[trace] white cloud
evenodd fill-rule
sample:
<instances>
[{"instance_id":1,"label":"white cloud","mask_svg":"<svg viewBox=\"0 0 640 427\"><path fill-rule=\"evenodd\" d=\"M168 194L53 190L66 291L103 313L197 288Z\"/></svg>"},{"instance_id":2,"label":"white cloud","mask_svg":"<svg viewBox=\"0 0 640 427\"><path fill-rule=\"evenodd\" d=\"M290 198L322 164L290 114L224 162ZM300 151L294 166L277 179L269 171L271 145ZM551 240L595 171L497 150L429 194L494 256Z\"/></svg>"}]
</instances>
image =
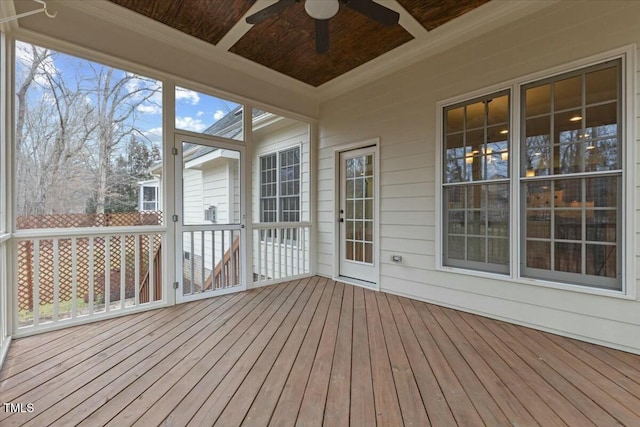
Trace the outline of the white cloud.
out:
<instances>
[{"instance_id":1,"label":"white cloud","mask_svg":"<svg viewBox=\"0 0 640 427\"><path fill-rule=\"evenodd\" d=\"M146 135L150 135L161 136L162 134L162 127L158 127L156 128L152 128L147 130L143 132Z\"/></svg>"},{"instance_id":2,"label":"white cloud","mask_svg":"<svg viewBox=\"0 0 640 427\"><path fill-rule=\"evenodd\" d=\"M182 88L177 87L175 95L176 101L185 100L193 105L197 105L200 99L198 93L194 91Z\"/></svg>"},{"instance_id":3,"label":"white cloud","mask_svg":"<svg viewBox=\"0 0 640 427\"><path fill-rule=\"evenodd\" d=\"M216 121L219 120L227 114L221 110L217 110L214 114L213 116Z\"/></svg>"},{"instance_id":4,"label":"white cloud","mask_svg":"<svg viewBox=\"0 0 640 427\"><path fill-rule=\"evenodd\" d=\"M137 110L141 112L141 113L150 114L160 114L162 113L162 109L160 106L151 104L142 104L137 107Z\"/></svg>"},{"instance_id":5,"label":"white cloud","mask_svg":"<svg viewBox=\"0 0 640 427\"><path fill-rule=\"evenodd\" d=\"M197 132L201 132L208 126L199 119L195 119L192 117L180 117L176 116L176 122L175 126L179 129L192 131Z\"/></svg>"},{"instance_id":6,"label":"white cloud","mask_svg":"<svg viewBox=\"0 0 640 427\"><path fill-rule=\"evenodd\" d=\"M201 117L204 116L205 113L202 111L198 111L197 113L197 117Z\"/></svg>"},{"instance_id":7,"label":"white cloud","mask_svg":"<svg viewBox=\"0 0 640 427\"><path fill-rule=\"evenodd\" d=\"M142 132L142 134L146 136L149 140L153 142L157 142L162 141L162 127L158 127L156 128L152 128Z\"/></svg>"}]
</instances>

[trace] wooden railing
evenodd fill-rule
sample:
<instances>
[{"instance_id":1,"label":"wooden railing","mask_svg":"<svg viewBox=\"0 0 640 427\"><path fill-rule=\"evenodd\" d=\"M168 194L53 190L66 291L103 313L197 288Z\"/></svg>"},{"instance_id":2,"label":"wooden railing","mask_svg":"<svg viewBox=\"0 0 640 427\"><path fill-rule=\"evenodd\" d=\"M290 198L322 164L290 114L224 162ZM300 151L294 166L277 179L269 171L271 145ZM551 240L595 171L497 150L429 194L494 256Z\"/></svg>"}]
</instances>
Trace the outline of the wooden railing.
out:
<instances>
[{"instance_id":1,"label":"wooden railing","mask_svg":"<svg viewBox=\"0 0 640 427\"><path fill-rule=\"evenodd\" d=\"M164 231L159 227L151 230L129 227L116 229L50 230L23 230L14 234L17 250L16 281L17 303L14 308L17 319L18 331L25 328L46 329L62 322L69 324L81 320L109 317L114 314L133 311L144 304L163 302L162 287L161 242Z\"/></svg>"},{"instance_id":2,"label":"wooden railing","mask_svg":"<svg viewBox=\"0 0 640 427\"><path fill-rule=\"evenodd\" d=\"M310 240L311 224L307 222L285 223L262 223L253 225L253 279L256 284L265 284L289 280L293 278L309 275L311 271L310 262Z\"/></svg>"},{"instance_id":3,"label":"wooden railing","mask_svg":"<svg viewBox=\"0 0 640 427\"><path fill-rule=\"evenodd\" d=\"M237 285L240 281L240 239L239 236L234 239L233 245L224 253L223 259L220 260L215 267L213 275L210 275L205 284L205 289L210 289L212 282L215 284L215 289L220 289Z\"/></svg>"},{"instance_id":4,"label":"wooden railing","mask_svg":"<svg viewBox=\"0 0 640 427\"><path fill-rule=\"evenodd\" d=\"M138 296L139 300L139 303L144 303L161 299L162 287L162 259L161 244L158 245L153 258L153 264L151 268L147 268L143 278ZM150 283L155 284L150 287Z\"/></svg>"}]
</instances>

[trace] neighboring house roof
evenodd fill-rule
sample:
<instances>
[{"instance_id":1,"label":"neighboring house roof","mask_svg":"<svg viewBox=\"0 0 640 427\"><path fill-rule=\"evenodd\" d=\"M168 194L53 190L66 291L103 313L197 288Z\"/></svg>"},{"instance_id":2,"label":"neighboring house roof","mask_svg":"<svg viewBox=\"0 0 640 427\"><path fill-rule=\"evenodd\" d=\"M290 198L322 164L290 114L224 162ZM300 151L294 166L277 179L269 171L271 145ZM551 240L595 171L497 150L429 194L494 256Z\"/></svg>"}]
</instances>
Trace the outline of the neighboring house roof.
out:
<instances>
[{"instance_id":1,"label":"neighboring house roof","mask_svg":"<svg viewBox=\"0 0 640 427\"><path fill-rule=\"evenodd\" d=\"M201 133L229 139L238 139L238 135L241 137L243 130L243 113L242 115L243 106L239 105L206 129ZM184 149L184 161L189 161L217 150L217 148L203 146L196 144L185 144ZM258 109L253 109L252 116L253 122L258 117L265 114L270 114ZM190 150L195 149L194 152Z\"/></svg>"},{"instance_id":2,"label":"neighboring house roof","mask_svg":"<svg viewBox=\"0 0 640 427\"><path fill-rule=\"evenodd\" d=\"M204 134L220 137L233 140L242 135L243 127L243 113L242 115L243 106L239 105L202 132ZM193 143L188 143L184 145L184 152L183 161L188 162L218 150L218 148L205 146ZM269 118L278 118L280 117L259 109L253 109L252 114L252 121L254 124L259 121L261 122L265 120L270 123ZM154 173L162 173L162 161L159 161L150 167L150 171Z\"/></svg>"}]
</instances>

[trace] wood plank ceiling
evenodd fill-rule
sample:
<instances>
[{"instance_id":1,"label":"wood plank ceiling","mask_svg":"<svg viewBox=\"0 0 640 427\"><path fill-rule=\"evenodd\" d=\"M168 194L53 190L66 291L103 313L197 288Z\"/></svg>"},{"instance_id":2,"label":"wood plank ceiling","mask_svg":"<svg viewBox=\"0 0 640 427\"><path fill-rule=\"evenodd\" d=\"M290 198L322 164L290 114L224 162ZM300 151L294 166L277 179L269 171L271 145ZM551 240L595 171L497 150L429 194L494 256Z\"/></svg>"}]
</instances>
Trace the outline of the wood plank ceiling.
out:
<instances>
[{"instance_id":1,"label":"wood plank ceiling","mask_svg":"<svg viewBox=\"0 0 640 427\"><path fill-rule=\"evenodd\" d=\"M328 52L319 55L315 50L314 23L304 10L304 5L301 1L286 8L279 14L251 27L228 51L298 80L317 87L408 42L415 38L399 24L392 27L386 27L340 4L340 11L329 21L330 47ZM160 0L151 2L147 0L108 0L119 5L214 45L218 44L237 22L243 20L256 0ZM428 31L432 30L480 6L490 0L396 0L399 4ZM392 3L388 0L379 0L381 4Z\"/></svg>"}]
</instances>

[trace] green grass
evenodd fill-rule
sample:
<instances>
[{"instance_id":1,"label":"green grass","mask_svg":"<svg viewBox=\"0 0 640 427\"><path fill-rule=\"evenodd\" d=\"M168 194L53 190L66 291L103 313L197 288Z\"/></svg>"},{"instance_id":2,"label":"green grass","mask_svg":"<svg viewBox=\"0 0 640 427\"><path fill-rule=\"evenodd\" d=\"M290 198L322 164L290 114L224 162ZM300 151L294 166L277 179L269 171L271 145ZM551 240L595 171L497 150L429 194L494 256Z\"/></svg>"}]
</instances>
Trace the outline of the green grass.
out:
<instances>
[{"instance_id":1,"label":"green grass","mask_svg":"<svg viewBox=\"0 0 640 427\"><path fill-rule=\"evenodd\" d=\"M39 305L38 309L39 317L40 319L53 318L54 306L52 302L51 304ZM31 322L33 318L33 311L29 310L20 310L18 313L18 319L20 324ZM72 300L60 301L58 305L58 314L71 313L72 307ZM84 300L83 298L78 298L76 302L77 312L89 306Z\"/></svg>"}]
</instances>

